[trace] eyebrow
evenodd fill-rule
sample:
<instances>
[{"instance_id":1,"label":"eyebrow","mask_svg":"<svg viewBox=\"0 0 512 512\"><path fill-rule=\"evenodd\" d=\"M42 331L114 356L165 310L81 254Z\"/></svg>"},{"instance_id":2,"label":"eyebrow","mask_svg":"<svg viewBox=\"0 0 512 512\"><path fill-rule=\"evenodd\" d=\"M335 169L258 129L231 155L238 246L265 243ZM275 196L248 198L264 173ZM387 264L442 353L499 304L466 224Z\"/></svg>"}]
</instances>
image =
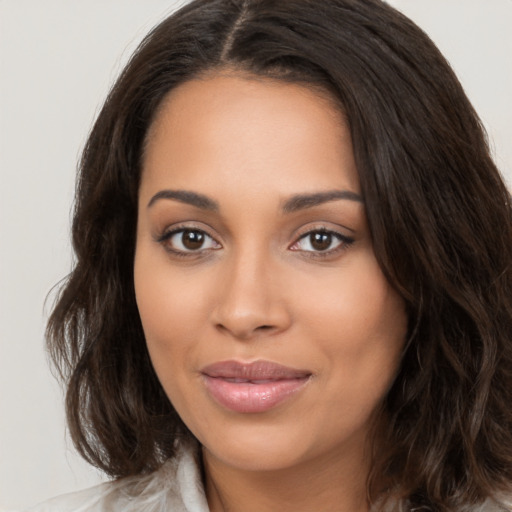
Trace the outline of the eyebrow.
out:
<instances>
[{"instance_id":1,"label":"eyebrow","mask_svg":"<svg viewBox=\"0 0 512 512\"><path fill-rule=\"evenodd\" d=\"M174 200L197 207L201 209L216 212L219 210L219 206L217 202L207 196L195 192L180 190L167 190L162 190L155 194L150 200L148 204L148 208L152 206L157 201L161 199L167 199Z\"/></svg>"},{"instance_id":2,"label":"eyebrow","mask_svg":"<svg viewBox=\"0 0 512 512\"><path fill-rule=\"evenodd\" d=\"M354 192L346 190L332 190L328 191L308 194L300 194L292 196L284 202L282 209L284 213L290 213L309 208L328 202L336 200L349 200L362 203L363 201L361 196ZM156 201L163 199L175 200L205 210L215 212L219 212L219 204L214 200L205 195L195 192L180 190L172 190L166 189L158 192L151 198L148 204L148 208L152 206Z\"/></svg>"},{"instance_id":3,"label":"eyebrow","mask_svg":"<svg viewBox=\"0 0 512 512\"><path fill-rule=\"evenodd\" d=\"M358 194L354 192L346 190L332 190L328 191L309 194L301 194L293 196L285 202L282 208L284 213L290 213L309 208L328 202L336 200L348 200L363 203L362 197Z\"/></svg>"}]
</instances>

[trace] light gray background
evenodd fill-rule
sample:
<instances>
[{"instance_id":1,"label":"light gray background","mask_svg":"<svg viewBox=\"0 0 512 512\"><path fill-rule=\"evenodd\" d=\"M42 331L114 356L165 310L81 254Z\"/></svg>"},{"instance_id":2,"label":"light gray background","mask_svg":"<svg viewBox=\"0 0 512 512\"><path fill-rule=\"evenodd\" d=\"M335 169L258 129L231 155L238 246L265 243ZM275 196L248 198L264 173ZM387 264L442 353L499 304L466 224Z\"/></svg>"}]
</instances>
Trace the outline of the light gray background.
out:
<instances>
[{"instance_id":1,"label":"light gray background","mask_svg":"<svg viewBox=\"0 0 512 512\"><path fill-rule=\"evenodd\" d=\"M143 35L160 19L186 1L156 0L0 0L0 352L0 506L19 509L51 496L85 487L100 481L100 476L77 457L65 433L61 391L48 370L43 347L43 333L48 307L44 308L46 293L70 270L71 254L68 236L76 162L92 122L112 82ZM488 130L497 163L511 184L512 171L512 0L392 0L391 3L415 20L433 39L451 62Z\"/></svg>"}]
</instances>

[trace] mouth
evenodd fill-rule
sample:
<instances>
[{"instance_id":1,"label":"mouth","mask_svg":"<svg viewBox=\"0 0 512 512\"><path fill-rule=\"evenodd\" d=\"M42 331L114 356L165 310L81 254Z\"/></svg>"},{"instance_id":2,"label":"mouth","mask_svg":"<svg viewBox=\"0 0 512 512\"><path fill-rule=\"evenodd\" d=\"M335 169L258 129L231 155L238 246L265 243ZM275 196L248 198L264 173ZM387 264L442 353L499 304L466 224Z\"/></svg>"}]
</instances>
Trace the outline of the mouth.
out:
<instances>
[{"instance_id":1,"label":"mouth","mask_svg":"<svg viewBox=\"0 0 512 512\"><path fill-rule=\"evenodd\" d=\"M310 371L291 368L268 361L259 361L248 363L242 363L235 361L225 361L213 364L203 368L201 372L206 389L213 399L220 405L235 412L244 413L259 413L267 411L277 406L301 391L312 376Z\"/></svg>"}]
</instances>

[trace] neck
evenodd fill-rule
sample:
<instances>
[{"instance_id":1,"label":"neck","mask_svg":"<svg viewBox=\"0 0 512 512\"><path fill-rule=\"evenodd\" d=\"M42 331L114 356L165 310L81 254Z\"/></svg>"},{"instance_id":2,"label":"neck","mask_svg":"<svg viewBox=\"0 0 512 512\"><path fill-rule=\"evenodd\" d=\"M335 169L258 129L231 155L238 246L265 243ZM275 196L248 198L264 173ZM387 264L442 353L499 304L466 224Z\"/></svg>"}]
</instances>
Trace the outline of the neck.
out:
<instances>
[{"instance_id":1,"label":"neck","mask_svg":"<svg viewBox=\"0 0 512 512\"><path fill-rule=\"evenodd\" d=\"M325 512L368 512L368 506L366 498L366 480L368 469L364 464L355 464L354 458L340 458L335 454L289 468L269 471L247 471L225 464L203 447L203 455L206 495L211 512L287 512L304 512L314 510Z\"/></svg>"}]
</instances>

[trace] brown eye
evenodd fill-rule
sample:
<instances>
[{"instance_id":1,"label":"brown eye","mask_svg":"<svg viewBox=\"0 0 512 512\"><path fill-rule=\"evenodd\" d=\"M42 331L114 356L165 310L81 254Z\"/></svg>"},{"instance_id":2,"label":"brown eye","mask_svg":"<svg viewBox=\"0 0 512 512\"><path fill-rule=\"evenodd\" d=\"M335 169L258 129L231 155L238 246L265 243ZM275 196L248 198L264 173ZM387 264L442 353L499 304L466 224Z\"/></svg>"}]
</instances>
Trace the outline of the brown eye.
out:
<instances>
[{"instance_id":1,"label":"brown eye","mask_svg":"<svg viewBox=\"0 0 512 512\"><path fill-rule=\"evenodd\" d=\"M320 251L324 251L330 248L332 243L333 237L331 233L321 232L316 232L309 235L311 247L315 250Z\"/></svg>"},{"instance_id":2,"label":"brown eye","mask_svg":"<svg viewBox=\"0 0 512 512\"><path fill-rule=\"evenodd\" d=\"M171 252L184 254L189 253L200 253L208 250L221 248L220 244L213 239L213 238L203 231L198 229L193 229L181 228L167 233L160 238L159 242L163 244L166 249Z\"/></svg>"},{"instance_id":3,"label":"brown eye","mask_svg":"<svg viewBox=\"0 0 512 512\"><path fill-rule=\"evenodd\" d=\"M353 238L345 236L342 234L334 231L319 229L306 233L290 247L291 250L314 254L314 253L327 255L333 254L338 250L349 246L354 242Z\"/></svg>"},{"instance_id":4,"label":"brown eye","mask_svg":"<svg viewBox=\"0 0 512 512\"><path fill-rule=\"evenodd\" d=\"M205 234L199 231L191 230L183 230L181 237L181 241L184 247L189 250L196 250L201 248L204 243L205 239Z\"/></svg>"}]
</instances>

